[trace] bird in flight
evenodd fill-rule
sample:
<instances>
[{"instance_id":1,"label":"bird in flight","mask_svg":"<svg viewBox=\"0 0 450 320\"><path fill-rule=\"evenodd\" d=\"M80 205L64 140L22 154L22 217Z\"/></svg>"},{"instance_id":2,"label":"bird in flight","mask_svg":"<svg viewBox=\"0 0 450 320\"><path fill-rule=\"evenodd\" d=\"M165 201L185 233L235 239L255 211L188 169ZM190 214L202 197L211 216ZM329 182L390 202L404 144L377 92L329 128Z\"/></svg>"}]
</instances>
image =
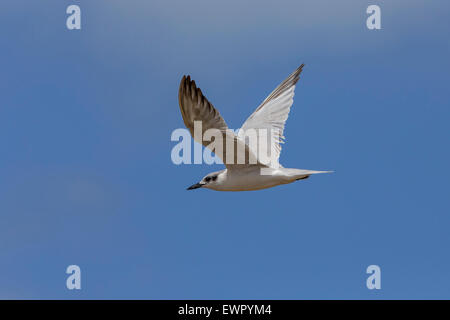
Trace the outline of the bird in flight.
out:
<instances>
[{"instance_id":1,"label":"bird in flight","mask_svg":"<svg viewBox=\"0 0 450 320\"><path fill-rule=\"evenodd\" d=\"M277 87L256 109L244 123L239 131L235 133L229 129L221 115L205 97L190 76L183 76L179 89L179 104L183 120L195 140L211 150L222 160L226 168L220 171L209 173L197 183L186 189L191 190L199 188L206 188L219 191L244 191L264 189L308 178L311 174L326 173L333 171L319 171L300 169L284 168L278 163L281 150L281 145L284 141L283 131L293 100L295 87L304 66L303 63ZM216 130L223 141L222 153L212 148L210 143L203 138L203 134L210 129ZM257 143L250 143L249 138L245 133L253 130L256 134ZM200 122L201 135L195 134L195 127ZM262 161L264 151L271 153ZM243 155L239 155L239 150L243 151ZM236 147L238 152L234 152ZM271 133L268 137L267 132Z\"/></svg>"}]
</instances>

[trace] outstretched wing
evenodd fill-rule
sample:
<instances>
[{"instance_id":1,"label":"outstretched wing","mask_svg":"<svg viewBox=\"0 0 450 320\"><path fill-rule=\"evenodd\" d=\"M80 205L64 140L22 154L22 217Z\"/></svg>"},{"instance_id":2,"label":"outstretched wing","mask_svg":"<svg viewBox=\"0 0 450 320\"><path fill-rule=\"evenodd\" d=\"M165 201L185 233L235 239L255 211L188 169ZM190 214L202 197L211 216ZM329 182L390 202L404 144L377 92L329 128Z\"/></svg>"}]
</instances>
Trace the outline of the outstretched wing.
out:
<instances>
[{"instance_id":1,"label":"outstretched wing","mask_svg":"<svg viewBox=\"0 0 450 320\"><path fill-rule=\"evenodd\" d=\"M304 64L302 64L272 92L243 124L238 134L241 139L245 141L244 133L249 129L255 129L258 139L257 145L259 150L255 150L252 144L250 148L259 157L264 154L270 161L270 167L280 167L279 158L281 150L281 143L284 143L284 135L283 135L285 123L288 117L293 101L295 86L298 80ZM263 161L259 158L265 165L267 161Z\"/></svg>"},{"instance_id":2,"label":"outstretched wing","mask_svg":"<svg viewBox=\"0 0 450 320\"><path fill-rule=\"evenodd\" d=\"M191 80L189 76L183 76L179 89L179 104L184 123L189 130L194 140L211 149L223 162L228 169L243 165L247 166L253 164L260 165L256 160L256 156L251 152L247 144L236 136L228 127L221 115L207 99L202 93L201 89L196 87L195 81ZM211 141L205 141L203 138L206 131L211 129L215 129L221 134L222 142L222 152L218 152L211 147ZM194 132L195 124L197 121L201 122L201 128L198 133Z\"/></svg>"}]
</instances>

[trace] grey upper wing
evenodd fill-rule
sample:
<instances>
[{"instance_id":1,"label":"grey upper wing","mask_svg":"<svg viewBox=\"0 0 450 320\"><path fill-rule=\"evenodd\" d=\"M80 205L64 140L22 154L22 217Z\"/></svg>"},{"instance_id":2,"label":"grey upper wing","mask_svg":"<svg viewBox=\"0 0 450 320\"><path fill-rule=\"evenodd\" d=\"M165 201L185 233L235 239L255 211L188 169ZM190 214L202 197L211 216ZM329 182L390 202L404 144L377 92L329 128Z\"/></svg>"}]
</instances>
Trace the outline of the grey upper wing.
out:
<instances>
[{"instance_id":1,"label":"grey upper wing","mask_svg":"<svg viewBox=\"0 0 450 320\"><path fill-rule=\"evenodd\" d=\"M201 89L196 87L195 81L191 80L189 76L183 76L179 89L179 104L184 123L190 131L192 136L194 136L194 121L202 121L202 135L206 130L214 128L221 130L226 130L228 127L221 115L207 99L202 93Z\"/></svg>"},{"instance_id":2,"label":"grey upper wing","mask_svg":"<svg viewBox=\"0 0 450 320\"><path fill-rule=\"evenodd\" d=\"M257 164L256 158L245 143L240 139L230 130L220 114L202 93L201 89L196 86L195 81L191 80L189 76L183 76L179 89L179 104L184 123L189 130L194 140L211 149L223 162L230 170L237 165L242 166L242 165ZM214 129L220 132L223 142L221 155L211 148L210 141L205 141L203 137L206 131L211 129ZM201 122L201 130L196 134L194 131L194 125L196 121ZM241 156L238 160L238 149L245 153L245 159L243 163ZM233 146L233 152L227 149L227 139L229 142L228 146Z\"/></svg>"}]
</instances>

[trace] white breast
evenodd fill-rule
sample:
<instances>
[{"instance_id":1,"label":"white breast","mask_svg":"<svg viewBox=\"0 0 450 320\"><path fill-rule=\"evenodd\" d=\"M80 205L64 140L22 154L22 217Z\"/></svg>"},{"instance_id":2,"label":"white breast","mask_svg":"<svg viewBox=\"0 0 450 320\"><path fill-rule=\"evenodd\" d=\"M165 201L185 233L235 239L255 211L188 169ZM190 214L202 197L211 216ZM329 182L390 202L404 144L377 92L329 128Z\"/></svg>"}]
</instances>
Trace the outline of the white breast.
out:
<instances>
[{"instance_id":1,"label":"white breast","mask_svg":"<svg viewBox=\"0 0 450 320\"><path fill-rule=\"evenodd\" d=\"M277 169L272 169L261 174L260 167L255 166L247 169L232 171L227 170L224 174L225 174L224 178L221 183L209 188L219 191L243 191L258 190L268 188L282 184L285 184L294 181L292 178L287 176Z\"/></svg>"}]
</instances>

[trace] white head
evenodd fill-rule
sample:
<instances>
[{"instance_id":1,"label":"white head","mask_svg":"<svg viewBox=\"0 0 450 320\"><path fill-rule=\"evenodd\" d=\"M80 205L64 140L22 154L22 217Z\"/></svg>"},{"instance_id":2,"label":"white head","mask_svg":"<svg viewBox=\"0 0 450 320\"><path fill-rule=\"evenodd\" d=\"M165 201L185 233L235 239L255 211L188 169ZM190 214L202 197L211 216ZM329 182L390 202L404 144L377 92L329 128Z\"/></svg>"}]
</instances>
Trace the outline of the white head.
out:
<instances>
[{"instance_id":1,"label":"white head","mask_svg":"<svg viewBox=\"0 0 450 320\"><path fill-rule=\"evenodd\" d=\"M221 183L224 179L224 174L225 170L220 170L222 171L218 171L210 173L204 177L201 181L187 188L187 190L191 190L204 187L202 188L216 189Z\"/></svg>"}]
</instances>

